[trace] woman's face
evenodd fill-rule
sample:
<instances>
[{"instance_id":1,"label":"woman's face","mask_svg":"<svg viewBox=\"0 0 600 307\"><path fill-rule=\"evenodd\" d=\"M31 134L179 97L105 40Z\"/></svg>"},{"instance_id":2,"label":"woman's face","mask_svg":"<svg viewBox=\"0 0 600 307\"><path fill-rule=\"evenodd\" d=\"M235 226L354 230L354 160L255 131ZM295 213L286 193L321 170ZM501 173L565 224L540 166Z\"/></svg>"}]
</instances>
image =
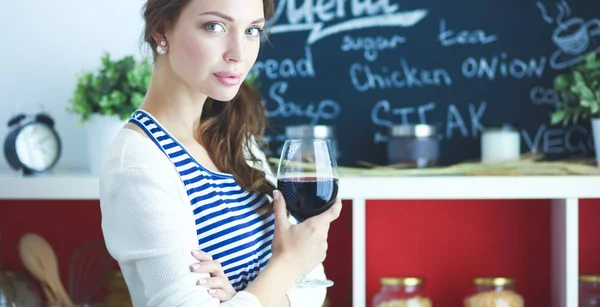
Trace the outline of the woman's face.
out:
<instances>
[{"instance_id":1,"label":"woman's face","mask_svg":"<svg viewBox=\"0 0 600 307\"><path fill-rule=\"evenodd\" d=\"M264 26L263 0L192 0L182 11L180 17L173 26L166 34L168 46L168 54L162 55L167 57L172 69L188 86L216 100L223 101L228 101L234 98L247 74L256 61L260 45L260 33Z\"/></svg>"}]
</instances>

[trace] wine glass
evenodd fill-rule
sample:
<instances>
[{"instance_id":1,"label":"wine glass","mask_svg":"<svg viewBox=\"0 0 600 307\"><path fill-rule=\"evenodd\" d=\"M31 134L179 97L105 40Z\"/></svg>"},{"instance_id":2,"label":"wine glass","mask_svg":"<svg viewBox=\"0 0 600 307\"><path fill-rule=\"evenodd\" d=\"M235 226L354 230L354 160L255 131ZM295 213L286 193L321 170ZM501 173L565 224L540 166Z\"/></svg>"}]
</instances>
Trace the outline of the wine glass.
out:
<instances>
[{"instance_id":1,"label":"wine glass","mask_svg":"<svg viewBox=\"0 0 600 307\"><path fill-rule=\"evenodd\" d=\"M282 150L277 172L277 188L281 191L289 211L300 223L309 218L325 211L335 203L338 192L338 173L337 164L332 146L329 140L323 139L292 139L285 142ZM302 288L329 287L333 285L333 281L316 279L304 276L296 282L296 286Z\"/></svg>"}]
</instances>

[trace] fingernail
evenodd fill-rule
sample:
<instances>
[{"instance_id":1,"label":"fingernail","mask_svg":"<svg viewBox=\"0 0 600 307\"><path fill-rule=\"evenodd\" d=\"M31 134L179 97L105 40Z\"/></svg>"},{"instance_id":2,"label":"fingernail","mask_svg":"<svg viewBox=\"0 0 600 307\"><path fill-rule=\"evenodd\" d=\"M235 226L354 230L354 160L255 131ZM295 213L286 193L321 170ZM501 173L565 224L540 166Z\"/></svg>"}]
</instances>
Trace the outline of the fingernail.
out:
<instances>
[{"instance_id":1,"label":"fingernail","mask_svg":"<svg viewBox=\"0 0 600 307\"><path fill-rule=\"evenodd\" d=\"M197 250L192 250L191 254L194 256L197 256L201 253Z\"/></svg>"},{"instance_id":2,"label":"fingernail","mask_svg":"<svg viewBox=\"0 0 600 307\"><path fill-rule=\"evenodd\" d=\"M193 271L192 272L199 269L199 265L197 264L192 264L194 265L190 265L189 269L191 270L189 271Z\"/></svg>"},{"instance_id":3,"label":"fingernail","mask_svg":"<svg viewBox=\"0 0 600 307\"><path fill-rule=\"evenodd\" d=\"M216 293L216 290L214 289L210 289L209 288L208 293L212 294Z\"/></svg>"},{"instance_id":4,"label":"fingernail","mask_svg":"<svg viewBox=\"0 0 600 307\"><path fill-rule=\"evenodd\" d=\"M208 283L207 282L207 280L205 279L200 279L197 284L200 285Z\"/></svg>"},{"instance_id":5,"label":"fingernail","mask_svg":"<svg viewBox=\"0 0 600 307\"><path fill-rule=\"evenodd\" d=\"M275 190L273 192L273 196L274 200L279 200L280 196L280 195L279 191Z\"/></svg>"}]
</instances>

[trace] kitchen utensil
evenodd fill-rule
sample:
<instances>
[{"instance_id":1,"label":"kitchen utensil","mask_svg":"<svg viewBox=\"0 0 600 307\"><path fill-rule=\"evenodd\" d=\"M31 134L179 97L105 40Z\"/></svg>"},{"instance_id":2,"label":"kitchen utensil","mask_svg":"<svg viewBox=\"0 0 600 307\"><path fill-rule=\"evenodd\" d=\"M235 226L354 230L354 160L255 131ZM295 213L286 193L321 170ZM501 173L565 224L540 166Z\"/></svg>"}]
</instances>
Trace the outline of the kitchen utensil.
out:
<instances>
[{"instance_id":1,"label":"kitchen utensil","mask_svg":"<svg viewBox=\"0 0 600 307\"><path fill-rule=\"evenodd\" d=\"M83 305L91 303L94 296L109 281L112 270L113 260L102 241L92 241L84 244L75 251L71 259L69 275L69 294L75 304L79 305Z\"/></svg>"},{"instance_id":2,"label":"kitchen utensil","mask_svg":"<svg viewBox=\"0 0 600 307\"><path fill-rule=\"evenodd\" d=\"M74 307L74 306L63 285L60 279L58 268L58 262L55 254L49 243L43 238L37 234L29 233L22 236L19 245L19 251L21 259L26 269L36 278L40 281L43 287L49 301L54 300L57 304L61 304L65 307Z\"/></svg>"}]
</instances>

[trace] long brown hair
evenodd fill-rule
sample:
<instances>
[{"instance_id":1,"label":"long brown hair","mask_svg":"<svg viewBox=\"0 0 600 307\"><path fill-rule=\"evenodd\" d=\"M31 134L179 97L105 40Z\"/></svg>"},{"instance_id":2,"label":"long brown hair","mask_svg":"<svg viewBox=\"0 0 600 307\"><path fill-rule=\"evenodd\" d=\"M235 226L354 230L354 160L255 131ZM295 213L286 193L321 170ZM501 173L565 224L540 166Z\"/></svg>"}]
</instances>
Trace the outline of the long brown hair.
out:
<instances>
[{"instance_id":1,"label":"long brown hair","mask_svg":"<svg viewBox=\"0 0 600 307\"><path fill-rule=\"evenodd\" d=\"M204 105L199 127L196 133L196 138L206 149L211 159L218 169L224 172L232 174L240 186L248 191L255 191L272 194L274 187L265 177L265 172L261 170L270 166L260 164L261 162L251 150L244 150L252 148L252 137L258 144L262 144L264 140L264 132L267 121L264 108L261 102L260 94L244 81L236 96L229 102L218 101L208 98ZM177 21L183 8L189 4L190 0L148 0L143 8L143 17L145 21L144 40L151 48L155 57L157 56L156 49L157 45L152 36L153 32L163 32ZM270 20L274 13L274 5L273 0L263 0L265 20ZM258 163L256 168L249 165L248 160L252 164Z\"/></svg>"}]
</instances>

